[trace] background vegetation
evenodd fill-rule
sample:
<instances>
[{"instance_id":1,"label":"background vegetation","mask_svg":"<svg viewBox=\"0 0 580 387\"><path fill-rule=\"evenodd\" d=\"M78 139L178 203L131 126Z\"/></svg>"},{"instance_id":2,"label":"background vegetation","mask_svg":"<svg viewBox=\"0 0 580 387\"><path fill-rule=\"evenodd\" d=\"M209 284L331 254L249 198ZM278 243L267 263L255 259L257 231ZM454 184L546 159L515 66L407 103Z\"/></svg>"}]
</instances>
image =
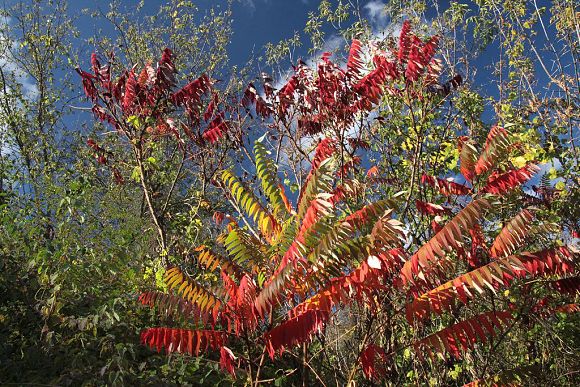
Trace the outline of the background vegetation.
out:
<instances>
[{"instance_id":1,"label":"background vegetation","mask_svg":"<svg viewBox=\"0 0 580 387\"><path fill-rule=\"evenodd\" d=\"M293 37L269 44L245 65L233 65L227 56L232 34L232 3L201 11L193 1L164 2L155 15L144 15L141 4L126 13L120 4L112 3L109 12L86 11L103 26L91 38L83 35L65 0L36 0L5 5L0 16L0 380L1 384L92 385L306 384L461 385L477 379L494 378L502 386L521 376L524 384L578 385L578 277L574 270L580 226L579 173L580 10L575 1L557 0L549 2L508 0L364 2L324 0ZM169 313L167 303L156 309L146 308L137 300L143 292L167 293L173 266L210 289L224 287L223 276L200 257L199 246L232 255L224 245L235 226L261 243L249 257L262 257L261 264L241 264L260 290L278 277L274 263L299 231L284 231L288 241L275 241L280 231L250 206L245 194L257 198L284 229L303 225L299 202L317 165L315 150L323 138L335 140L325 190L316 185L316 193L344 191L320 225L310 247L319 244L322 231L368 205L395 197L394 214L379 219L396 221L402 235L379 246L375 241L364 249L400 248L406 262L471 202L490 192L499 194L492 210L462 221L482 224L481 238L469 232L477 227L466 225L456 247L449 238L438 245L451 248L445 274L433 274L432 287L398 290L394 266L381 295L365 293L352 304L336 292L331 316L320 330L313 330L257 372L249 360L266 356L265 325L243 337L254 341L229 343L237 378L222 370L227 363L219 350L196 356L156 353L141 342L140 335L146 327L198 327L185 313ZM426 306L433 319L420 328L404 312L416 295L497 260L488 249L504 225L526 207L534 213L512 244L501 251L514 253L566 246L570 253L565 270L531 269L494 293L466 283L474 302L444 304L445 314L432 313L437 305ZM445 346L440 360L410 351L416 341L481 312L509 310L516 316L490 342L463 348L461 357ZM331 74L352 64L355 81L382 67L371 59L378 51L400 56L403 21L407 19L420 40L438 35L435 58L410 71L408 57L399 63L402 74L375 81L370 89L337 88ZM92 99L90 69L115 80L133 68L136 82L142 69L156 71L161 67L169 84L155 95L160 103L147 113L125 105L125 97L115 101L100 88ZM486 173L503 173L539 164L540 171L507 189L492 192L474 168L494 125L509 131L509 146L494 148ZM312 89L331 84L348 101L365 101L358 110L341 116L337 101L312 107L304 93L286 89L293 64L302 83L327 77ZM324 280L304 277L309 289L296 289L295 277L286 277L275 289L287 292L268 328L283 324L289 311L324 288ZM350 274L367 261L351 250L349 261L320 269L334 279ZM194 80L201 80L200 101L187 94L181 104L170 96ZM282 196L261 167L266 161L284 188ZM384 364L383 370L363 355L371 343L377 347L372 356ZM320 70L317 66L324 51L332 51L332 63ZM98 107L118 113L110 123ZM153 90L152 77L146 74L143 89ZM301 50L309 56L301 66L295 53ZM171 62L161 58L165 47L172 51ZM360 44L353 63L353 38ZM552 284L567 277L565 289ZM242 303L253 316L265 316ZM370 227L356 232L377 235ZM514 275L515 267L502 270Z\"/></svg>"}]
</instances>

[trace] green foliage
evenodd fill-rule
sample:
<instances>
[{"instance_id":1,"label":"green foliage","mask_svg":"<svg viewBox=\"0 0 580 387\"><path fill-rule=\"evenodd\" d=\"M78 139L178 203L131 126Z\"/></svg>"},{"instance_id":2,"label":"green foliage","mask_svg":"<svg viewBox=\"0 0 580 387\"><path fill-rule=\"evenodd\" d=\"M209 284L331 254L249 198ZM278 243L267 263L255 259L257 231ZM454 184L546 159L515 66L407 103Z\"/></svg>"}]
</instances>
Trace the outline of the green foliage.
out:
<instances>
[{"instance_id":1,"label":"green foliage","mask_svg":"<svg viewBox=\"0 0 580 387\"><path fill-rule=\"evenodd\" d=\"M227 385L260 379L266 385L360 384L435 385L488 384L578 385L579 331L577 267L580 209L578 75L578 5L570 0L543 2L512 0L451 1L447 9L441 2L418 0L388 2L371 18L371 3L321 0L302 29L278 43L269 43L243 68L229 65L228 49L237 5L228 0L204 10L194 1L168 0L152 13L144 1L128 6L116 0L101 12L91 8L74 17L65 0L11 1L0 13L0 384L109 385ZM151 134L163 125L145 114L125 114L121 124L142 135L127 139L82 111L75 66L87 67L85 46L93 48L102 60L113 50L112 73L153 64L166 46L174 51L179 86L202 74L223 81L193 110L201 116L214 99L236 114L226 135L214 144L200 134L181 131L195 126L178 107L166 115L176 123L182 139ZM227 318L241 329L222 353L207 353L196 357L159 354L146 348L138 338L143 328L162 325L198 329L215 309L242 312ZM377 87L368 108L354 107L367 92L351 93L358 79L381 67L371 60L375 51L384 51L389 61L398 55L398 33L403 20L410 20L421 39L439 34L439 54L413 83L407 76L409 53L397 64L400 75L371 85ZM241 96L247 81L263 71L286 74L288 58L294 65L303 51L315 56L330 47L338 65L323 71L298 66L313 82L294 85L271 100L260 90L253 95L265 105L238 106L229 102ZM351 39L358 39L354 69L326 98L342 97L327 106L317 103L318 78L345 70ZM335 140L332 161L313 162L313 154L320 137ZM79 24L98 17L103 27L88 38ZM230 350L238 379L221 372L220 359L227 367ZM304 117L322 128L312 136L298 122ZM400 253L377 254L396 245L402 227L405 238ZM138 304L138 294L147 291L141 302L158 308L159 314ZM284 80L261 75L270 87ZM487 137L492 124L505 129ZM232 300L245 308L223 307ZM530 179L536 163L542 172ZM499 201L485 193L500 192Z\"/></svg>"}]
</instances>

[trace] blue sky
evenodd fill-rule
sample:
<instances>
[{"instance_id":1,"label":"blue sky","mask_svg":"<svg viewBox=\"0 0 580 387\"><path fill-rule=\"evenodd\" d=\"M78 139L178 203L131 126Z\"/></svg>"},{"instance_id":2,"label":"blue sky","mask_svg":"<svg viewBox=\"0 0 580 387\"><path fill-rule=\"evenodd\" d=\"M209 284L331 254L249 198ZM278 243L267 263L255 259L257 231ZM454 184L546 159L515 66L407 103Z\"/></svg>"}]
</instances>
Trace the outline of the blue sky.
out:
<instances>
[{"instance_id":1,"label":"blue sky","mask_svg":"<svg viewBox=\"0 0 580 387\"><path fill-rule=\"evenodd\" d=\"M244 64L254 53L254 57L263 54L264 46L268 43L275 43L293 36L295 32L299 32L303 38L303 46L297 50L296 55L305 59L308 55L309 42L304 35L303 30L306 24L309 12L317 12L320 0L236 0L233 5L233 32L232 41L228 50L232 64ZM375 29L382 29L387 26L388 22L382 10L387 0L357 0L363 12ZM69 5L69 11L72 16L79 16L82 10L86 9L107 11L109 6L109 0L70 0ZM80 30L82 37L88 37L96 33L99 27L106 27L102 20L92 19L86 16L81 16L79 23L75 23ZM226 5L226 0L193 0L194 4L203 12L213 6L222 6ZM160 5L167 0L145 0L144 13L151 15L156 13ZM140 0L120 0L121 10L134 8ZM441 0L440 5L441 9L446 9L450 0ZM339 0L330 0L333 5L337 4ZM332 38L331 33L327 37Z\"/></svg>"},{"instance_id":2,"label":"blue sky","mask_svg":"<svg viewBox=\"0 0 580 387\"><path fill-rule=\"evenodd\" d=\"M252 56L256 57L262 55L265 44L269 42L275 43L283 39L293 36L295 31L302 33L308 17L308 13L317 10L320 0L237 0L233 6L233 33L232 41L228 49L230 57L231 64L244 64ZM75 24L80 30L82 39L93 35L101 28L111 27L101 20L79 15L83 9L101 10L106 11L109 6L109 0L69 0L69 11L71 15L81 17ZM495 57L498 51L496 46L492 45L486 54L477 59L473 65L478 68L476 83L486 88L485 93L497 97L497 88L484 85L489 85L490 72L486 68L490 63L491 58ZM388 0L357 0L365 15L376 29L383 29L389 22L381 12L382 6ZM160 6L166 0L145 0L144 14L155 14ZM203 11L212 6L219 5L224 6L227 0L192 0ZM309 42L305 41L302 47L296 52L297 56L307 60ZM125 8L134 8L140 0L121 0L121 11ZM443 0L438 2L441 12L449 6L449 0ZM85 47L80 55L87 55L94 50L90 47ZM539 6L545 5L548 0L537 0ZM7 0L8 5L17 0ZM427 19L431 18L430 11L427 15ZM333 4L339 0L331 0ZM331 42L333 36L328 36ZM291 63L286 64L289 68Z\"/></svg>"},{"instance_id":3,"label":"blue sky","mask_svg":"<svg viewBox=\"0 0 580 387\"><path fill-rule=\"evenodd\" d=\"M310 12L316 12L320 1L316 0L237 0L233 6L233 32L232 41L228 48L231 65L243 65L252 57L257 57L263 54L265 45L270 42L274 43L292 36L297 31L304 37L303 30ZM69 15L79 17L75 25L81 31L81 40L78 40L81 50L80 65L86 68L92 47L83 46L82 40L96 34L100 28L112 28L109 24L102 19L81 15L83 9L108 11L110 0L69 0ZM489 66L498 53L497 44L492 44L484 55L480 56L472 65L478 69L475 86L480 88L486 95L498 98L498 91L491 81L492 77ZM381 11L387 0L358 0L359 5L375 30L382 30L390 23ZM212 6L225 6L227 0L192 0L203 12ZM151 15L157 13L158 7L167 0L145 0L143 13ZM308 60L309 41L304 41L302 46L297 51L294 59L302 58ZM133 8L138 4L140 0L120 0L120 11ZM344 42L330 34L327 37L330 48L336 48L338 43ZM443 0L439 2L440 11L444 11L449 5L449 0ZM433 17L434 10L429 10L426 16L428 20ZM539 6L546 5L547 0L537 0ZM545 83L548 79L541 79L542 73L540 72L540 82ZM281 63L289 69L292 63ZM8 5L18 0L7 0ZM335 5L339 0L331 0ZM491 115L486 115L488 119L492 119Z\"/></svg>"},{"instance_id":4,"label":"blue sky","mask_svg":"<svg viewBox=\"0 0 580 387\"><path fill-rule=\"evenodd\" d=\"M318 1L311 0L307 2L299 0L246 0L245 3L237 4L234 8L234 34L230 48L230 53L234 61L247 59L249 53L254 49L258 54L265 44L269 42L276 42L282 39L291 37L295 31L302 31L305 25L309 11L315 11L318 5Z\"/></svg>"},{"instance_id":5,"label":"blue sky","mask_svg":"<svg viewBox=\"0 0 580 387\"><path fill-rule=\"evenodd\" d=\"M274 43L292 36L297 31L303 35L303 30L307 20L309 12L316 12L320 0L241 0L234 3L233 8L233 30L234 34L228 50L231 64L245 64L249 58L260 56L263 52L264 46L270 42ZM93 35L101 28L109 27L103 20L93 19L87 16L81 16L81 10L86 9L107 11L109 6L109 0L69 0L69 11L71 16L81 17L75 25L80 29L82 39ZM498 49L496 44L492 44L484 55L477 59L473 65L478 68L478 74L475 80L475 86L481 89L488 96L498 97L497 87L490 83L491 74L488 67L492 59L497 56ZM381 12L383 6L386 0L359 0L359 4L363 10L363 15L367 17L376 30L380 30L387 26L389 22ZM166 0L145 0L145 6L143 12L147 14L155 14L160 6ZM203 11L213 6L226 4L226 0L194 0L195 4ZM83 47L81 61L81 66L88 67L88 54L94 50L90 47ZM309 42L305 41L302 47L297 51L297 57L308 59L308 52ZM125 8L132 8L139 4L139 0L121 0L121 11ZM493 120L493 112L489 108L485 115L490 124ZM449 4L448 0L439 1L441 11L445 10ZM539 6L546 5L547 0L537 0ZM329 40L332 46L332 36L328 35ZM432 16L427 12L427 20ZM7 0L8 5L14 1ZM547 82L540 78L541 83ZM287 63L289 69L291 64Z\"/></svg>"},{"instance_id":6,"label":"blue sky","mask_svg":"<svg viewBox=\"0 0 580 387\"><path fill-rule=\"evenodd\" d=\"M308 12L317 10L319 0L243 0L236 2L233 6L233 28L234 34L229 49L229 54L233 64L243 64L248 60L253 52L257 56L263 52L264 45L269 42L277 42L283 39L291 37L295 31L302 32L307 20ZM81 10L86 8L95 10L100 9L104 11L108 10L108 1L84 0L77 0L69 2L69 8L71 15L80 15ZM82 23L78 24L82 35L89 36L96 32L103 24L87 17L81 17ZM144 10L146 14L155 14L164 0L146 0ZM194 2L202 11L216 4L222 5L226 2L222 0L195 0ZM131 8L138 4L139 0L121 0L121 7ZM305 55L308 47L303 47Z\"/></svg>"},{"instance_id":7,"label":"blue sky","mask_svg":"<svg viewBox=\"0 0 580 387\"><path fill-rule=\"evenodd\" d=\"M233 34L231 43L228 48L231 65L243 65L252 57L257 57L264 53L264 46L268 43L275 43L293 36L295 32L299 32L303 38L303 46L297 49L295 59L301 58L308 59L309 42L303 33L308 17L308 13L317 11L320 0L236 0L233 5ZM112 28L105 20L80 14L83 9L108 11L110 0L69 0L69 12L71 16L79 18L74 25L80 30L81 36L79 43L84 39L95 35L102 28L106 30ZM383 7L387 0L357 0L363 12L375 30L383 30L389 23L382 11ZM142 13L149 15L156 14L159 8L167 0L145 0ZM213 6L225 6L227 0L193 0L194 4L203 12ZM140 0L120 0L120 11L134 8ZM329 48L336 48L337 44L344 42L335 36L333 41L332 31L327 35ZM93 51L92 47L81 46L81 55L87 56ZM483 84L487 83L485 77L490 75L481 70L478 83ZM449 6L449 0L443 0L439 2L441 12ZM483 70L483 65L488 65L483 58L478 60L477 66ZM434 12L431 8L427 13L427 19L431 18ZM8 5L18 0L8 0ZM86 64L81 56L81 66ZM335 5L339 0L331 0ZM494 94L494 89L486 91ZM292 63L286 63L289 69Z\"/></svg>"}]
</instances>

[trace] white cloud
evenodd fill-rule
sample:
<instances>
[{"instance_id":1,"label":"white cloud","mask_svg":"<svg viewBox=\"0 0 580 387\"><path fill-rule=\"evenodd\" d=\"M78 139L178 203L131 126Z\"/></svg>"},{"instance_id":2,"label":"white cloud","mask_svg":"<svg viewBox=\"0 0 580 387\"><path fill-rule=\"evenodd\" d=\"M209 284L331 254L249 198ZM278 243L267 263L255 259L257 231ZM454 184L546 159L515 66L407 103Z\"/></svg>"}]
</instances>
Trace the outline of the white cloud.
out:
<instances>
[{"instance_id":1,"label":"white cloud","mask_svg":"<svg viewBox=\"0 0 580 387\"><path fill-rule=\"evenodd\" d=\"M376 39L383 39L387 37L395 37L399 36L402 27L401 23L391 21L388 16L385 2L378 0L372 0L363 6L363 10L365 13L370 24L373 36Z\"/></svg>"},{"instance_id":2,"label":"white cloud","mask_svg":"<svg viewBox=\"0 0 580 387\"><path fill-rule=\"evenodd\" d=\"M389 37L397 37L400 33L401 27L401 23L392 23L388 17L386 10L386 3L379 0L372 0L363 6L363 11L368 19L372 32L372 38L377 40ZM305 60L306 65L312 69L316 69L323 53L328 52L335 52L344 48L350 44L341 36L337 34L333 34L326 37L322 48L316 54L309 57ZM290 68L275 77L275 81L273 86L277 89L283 87L294 71ZM313 149L315 144L319 141L322 135L302 138L299 141L300 146L306 149ZM372 66L372 49L366 46L363 50L363 62L368 65L368 72ZM354 125L347 129L347 135L352 136L360 129L361 123L357 121ZM367 116L363 124L372 121L376 116L376 111ZM287 154L283 153L281 159L283 165L289 162ZM343 61L339 62L337 58L333 58L334 62L343 67L347 64ZM307 168L307 162L302 167ZM301 0L305 2L308 0Z\"/></svg>"},{"instance_id":3,"label":"white cloud","mask_svg":"<svg viewBox=\"0 0 580 387\"><path fill-rule=\"evenodd\" d=\"M11 20L12 20L11 17L2 15L0 15L0 26L4 27L5 26L9 24L10 24Z\"/></svg>"},{"instance_id":4,"label":"white cloud","mask_svg":"<svg viewBox=\"0 0 580 387\"><path fill-rule=\"evenodd\" d=\"M0 36L0 67L8 81L13 80L20 86L24 99L33 100L38 98L39 92L37 87L33 80L27 74L24 70L14 59L11 55L18 52L20 45L18 41L9 38L5 36ZM0 151L3 156L14 155L18 152L14 147L10 145L10 141L8 140L7 129L6 125L0 125ZM0 30L5 30L11 23L11 18L4 16L0 18ZM14 90L9 85L5 85L0 91L0 96L5 90L8 94ZM12 107L17 109L22 105L19 104Z\"/></svg>"},{"instance_id":5,"label":"white cloud","mask_svg":"<svg viewBox=\"0 0 580 387\"><path fill-rule=\"evenodd\" d=\"M554 158L549 162L539 165L539 170L534 176L528 183L530 185L535 185L539 184L543 176L544 175L549 173L552 168L556 170L561 170L562 166L561 162L556 158ZM557 178L549 181L553 184L557 183L559 181L563 181L563 178Z\"/></svg>"},{"instance_id":6,"label":"white cloud","mask_svg":"<svg viewBox=\"0 0 580 387\"><path fill-rule=\"evenodd\" d=\"M253 10L256 8L256 3L258 2L267 3L268 3L272 0L240 0L242 4ZM301 3L307 5L305 4L309 4L309 0L301 0ZM290 0L285 0L288 1Z\"/></svg>"},{"instance_id":7,"label":"white cloud","mask_svg":"<svg viewBox=\"0 0 580 387\"><path fill-rule=\"evenodd\" d=\"M37 98L39 94L38 88L31 78L27 75L23 68L19 66L17 62L12 58L12 53L17 53L20 46L20 42L13 40L7 40L6 37L0 37L0 66L5 74L5 75L14 77L15 81L19 83L22 88L23 96L27 99L31 100ZM2 30L11 23L11 19L8 17L2 17L0 20L0 30Z\"/></svg>"},{"instance_id":8,"label":"white cloud","mask_svg":"<svg viewBox=\"0 0 580 387\"><path fill-rule=\"evenodd\" d=\"M319 62L323 53L328 52L334 52L339 49L346 45L345 39L339 36L340 35L333 34L324 41L323 47L319 51L319 53L311 56L304 60L307 66L315 70ZM288 68L288 69L275 77L275 81L273 85L274 89L279 89L286 84L286 83L294 73L294 71L292 68Z\"/></svg>"},{"instance_id":9,"label":"white cloud","mask_svg":"<svg viewBox=\"0 0 580 387\"><path fill-rule=\"evenodd\" d=\"M255 9L255 4L253 0L242 0L242 3L246 6L251 7L249 8Z\"/></svg>"},{"instance_id":10,"label":"white cloud","mask_svg":"<svg viewBox=\"0 0 580 387\"><path fill-rule=\"evenodd\" d=\"M321 58L323 53L329 52L332 53L346 45L345 39L338 35L334 34L328 37L325 41L318 55L314 55L308 58L306 62L309 67L314 68L319 62Z\"/></svg>"},{"instance_id":11,"label":"white cloud","mask_svg":"<svg viewBox=\"0 0 580 387\"><path fill-rule=\"evenodd\" d=\"M260 3L258 2L264 3L268 3L271 1L269 0L241 0L241 3L245 6L253 13L253 12L256 8L256 3Z\"/></svg>"},{"instance_id":12,"label":"white cloud","mask_svg":"<svg viewBox=\"0 0 580 387\"><path fill-rule=\"evenodd\" d=\"M379 0L371 0L363 7L370 21L371 25L385 28L387 21L386 4Z\"/></svg>"},{"instance_id":13,"label":"white cloud","mask_svg":"<svg viewBox=\"0 0 580 387\"><path fill-rule=\"evenodd\" d=\"M372 30L373 39L383 39L389 36L397 37L400 33L401 27L401 23L390 22L386 10L386 3L380 0L371 0L363 6L363 11L368 19ZM349 44L344 38L337 34L332 34L326 38L323 46L316 55L311 56L305 60L306 64L311 68L315 68L320 60L322 53L329 52L334 52ZM274 87L279 88L285 84L293 72L291 68L277 76L275 80ZM243 0L245 3L254 5L255 1L262 1L266 2L270 0ZM371 61L371 57L365 54L367 63ZM306 4L310 0L300 0ZM346 63L338 63L343 66Z\"/></svg>"}]
</instances>

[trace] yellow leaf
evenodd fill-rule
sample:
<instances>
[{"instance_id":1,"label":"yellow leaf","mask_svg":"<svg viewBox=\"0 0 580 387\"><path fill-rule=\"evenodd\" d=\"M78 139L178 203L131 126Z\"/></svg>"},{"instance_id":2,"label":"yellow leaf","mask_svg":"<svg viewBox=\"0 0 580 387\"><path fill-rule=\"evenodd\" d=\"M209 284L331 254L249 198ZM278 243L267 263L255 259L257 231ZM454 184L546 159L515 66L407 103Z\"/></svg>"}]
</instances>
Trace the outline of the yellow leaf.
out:
<instances>
[{"instance_id":1,"label":"yellow leaf","mask_svg":"<svg viewBox=\"0 0 580 387\"><path fill-rule=\"evenodd\" d=\"M527 162L526 163L526 158L522 156L517 156L519 157L512 158L511 161L516 168L521 168L525 166Z\"/></svg>"}]
</instances>

